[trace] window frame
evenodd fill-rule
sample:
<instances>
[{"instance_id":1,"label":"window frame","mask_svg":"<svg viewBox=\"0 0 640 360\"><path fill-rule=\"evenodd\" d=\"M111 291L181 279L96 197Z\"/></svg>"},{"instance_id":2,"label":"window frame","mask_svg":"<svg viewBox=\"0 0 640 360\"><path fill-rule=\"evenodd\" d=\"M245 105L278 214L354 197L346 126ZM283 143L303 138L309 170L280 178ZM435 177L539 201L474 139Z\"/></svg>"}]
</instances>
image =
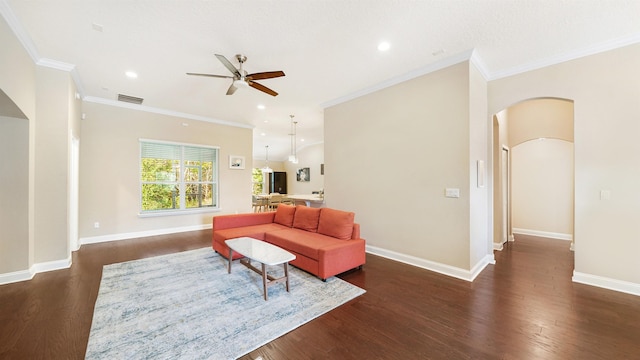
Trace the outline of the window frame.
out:
<instances>
[{"instance_id":1,"label":"window frame","mask_svg":"<svg viewBox=\"0 0 640 360\"><path fill-rule=\"evenodd\" d=\"M220 211L219 197L220 181L220 166L219 162L220 156L220 147L216 146L188 143L139 138L138 169L138 217L147 217L166 216L213 212ZM147 210L143 210L143 185L155 182L143 181L143 169L142 165L143 159L143 144L171 145L180 147L179 172L180 175L176 182L178 186L180 200L178 204L179 208L171 209ZM202 181L202 179L196 182L184 180L185 169L191 166L186 165L185 152L186 147L212 150L214 151L212 171L213 172L211 181ZM212 200L214 205L201 207L187 207L185 201L186 185L195 183L207 185L211 184L213 193Z\"/></svg>"}]
</instances>

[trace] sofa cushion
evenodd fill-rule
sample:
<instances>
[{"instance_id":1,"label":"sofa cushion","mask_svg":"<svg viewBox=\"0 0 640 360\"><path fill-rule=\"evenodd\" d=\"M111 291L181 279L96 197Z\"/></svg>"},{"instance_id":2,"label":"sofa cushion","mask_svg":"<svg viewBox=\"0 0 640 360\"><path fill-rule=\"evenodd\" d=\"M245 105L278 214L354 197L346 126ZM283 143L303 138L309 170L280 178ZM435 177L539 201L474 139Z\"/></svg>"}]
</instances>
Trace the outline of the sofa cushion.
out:
<instances>
[{"instance_id":1,"label":"sofa cushion","mask_svg":"<svg viewBox=\"0 0 640 360\"><path fill-rule=\"evenodd\" d=\"M296 207L292 205L283 204L279 204L274 219L274 223L280 224L289 227L293 226L294 219L294 215L296 211Z\"/></svg>"},{"instance_id":2,"label":"sofa cushion","mask_svg":"<svg viewBox=\"0 0 640 360\"><path fill-rule=\"evenodd\" d=\"M344 240L348 240L352 237L355 213L328 208L322 208L320 214L317 232L321 234Z\"/></svg>"},{"instance_id":3,"label":"sofa cushion","mask_svg":"<svg viewBox=\"0 0 640 360\"><path fill-rule=\"evenodd\" d=\"M223 243L226 240L234 238L243 237L249 237L254 238L260 240L264 240L266 232L286 229L288 228L284 226L279 224L272 223L268 224L258 225L239 227L235 228L231 228L220 230L216 230L213 234L213 240Z\"/></svg>"},{"instance_id":4,"label":"sofa cushion","mask_svg":"<svg viewBox=\"0 0 640 360\"><path fill-rule=\"evenodd\" d=\"M295 212L293 224L293 227L296 228L312 232L317 232L319 218L321 212L321 208L315 208L304 206L298 205Z\"/></svg>"},{"instance_id":5,"label":"sofa cushion","mask_svg":"<svg viewBox=\"0 0 640 360\"><path fill-rule=\"evenodd\" d=\"M303 255L314 260L318 260L319 256L319 249L338 244L344 244L344 241L331 237L294 228L290 229L268 232L265 236L265 241L292 252Z\"/></svg>"}]
</instances>

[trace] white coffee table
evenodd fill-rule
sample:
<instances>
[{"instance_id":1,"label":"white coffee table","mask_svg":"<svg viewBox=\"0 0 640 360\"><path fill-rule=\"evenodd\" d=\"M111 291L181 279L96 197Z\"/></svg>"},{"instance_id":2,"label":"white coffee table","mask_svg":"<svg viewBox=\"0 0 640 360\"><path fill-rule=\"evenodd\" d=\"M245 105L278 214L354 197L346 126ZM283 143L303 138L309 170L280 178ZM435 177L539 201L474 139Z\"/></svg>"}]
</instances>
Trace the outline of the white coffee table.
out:
<instances>
[{"instance_id":1,"label":"white coffee table","mask_svg":"<svg viewBox=\"0 0 640 360\"><path fill-rule=\"evenodd\" d=\"M247 237L236 238L224 241L230 249L228 261L228 273L231 273L232 257L234 251L242 255L240 262L247 267L262 276L264 293L264 299L268 301L268 287L280 282L285 282L286 286L286 291L289 292L288 262L294 260L296 256L281 248L263 241ZM266 265L279 265L283 263L284 271L284 277L276 278L266 273ZM251 264L251 260L261 263L261 269L256 268Z\"/></svg>"}]
</instances>

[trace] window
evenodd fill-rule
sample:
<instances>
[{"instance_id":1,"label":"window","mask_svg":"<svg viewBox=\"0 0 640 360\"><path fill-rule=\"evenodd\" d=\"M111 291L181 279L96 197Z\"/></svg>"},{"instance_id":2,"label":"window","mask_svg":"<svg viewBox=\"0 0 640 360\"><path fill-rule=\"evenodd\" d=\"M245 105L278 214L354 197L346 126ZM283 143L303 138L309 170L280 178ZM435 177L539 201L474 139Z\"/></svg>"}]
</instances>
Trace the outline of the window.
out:
<instances>
[{"instance_id":1,"label":"window","mask_svg":"<svg viewBox=\"0 0 640 360\"><path fill-rule=\"evenodd\" d=\"M140 155L141 213L159 213L203 209L218 208L218 148L210 147L144 140L140 140Z\"/></svg>"},{"instance_id":2,"label":"window","mask_svg":"<svg viewBox=\"0 0 640 360\"><path fill-rule=\"evenodd\" d=\"M252 193L255 195L264 193L263 189L265 188L263 179L265 178L262 169L257 168L253 168L252 171Z\"/></svg>"}]
</instances>

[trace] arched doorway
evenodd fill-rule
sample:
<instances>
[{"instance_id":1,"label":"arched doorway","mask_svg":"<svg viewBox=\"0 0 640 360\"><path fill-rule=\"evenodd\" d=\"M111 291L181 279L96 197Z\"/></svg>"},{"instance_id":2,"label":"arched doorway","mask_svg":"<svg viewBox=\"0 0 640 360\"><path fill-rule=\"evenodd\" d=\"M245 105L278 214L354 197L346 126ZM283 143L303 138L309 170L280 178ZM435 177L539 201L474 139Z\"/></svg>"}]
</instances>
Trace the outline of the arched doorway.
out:
<instances>
[{"instance_id":1,"label":"arched doorway","mask_svg":"<svg viewBox=\"0 0 640 360\"><path fill-rule=\"evenodd\" d=\"M537 98L523 101L504 109L493 116L493 127L494 197L494 249L501 250L505 244L514 240L514 233L570 240L573 249L574 190L573 137L573 101L565 99L551 98Z\"/></svg>"}]
</instances>

